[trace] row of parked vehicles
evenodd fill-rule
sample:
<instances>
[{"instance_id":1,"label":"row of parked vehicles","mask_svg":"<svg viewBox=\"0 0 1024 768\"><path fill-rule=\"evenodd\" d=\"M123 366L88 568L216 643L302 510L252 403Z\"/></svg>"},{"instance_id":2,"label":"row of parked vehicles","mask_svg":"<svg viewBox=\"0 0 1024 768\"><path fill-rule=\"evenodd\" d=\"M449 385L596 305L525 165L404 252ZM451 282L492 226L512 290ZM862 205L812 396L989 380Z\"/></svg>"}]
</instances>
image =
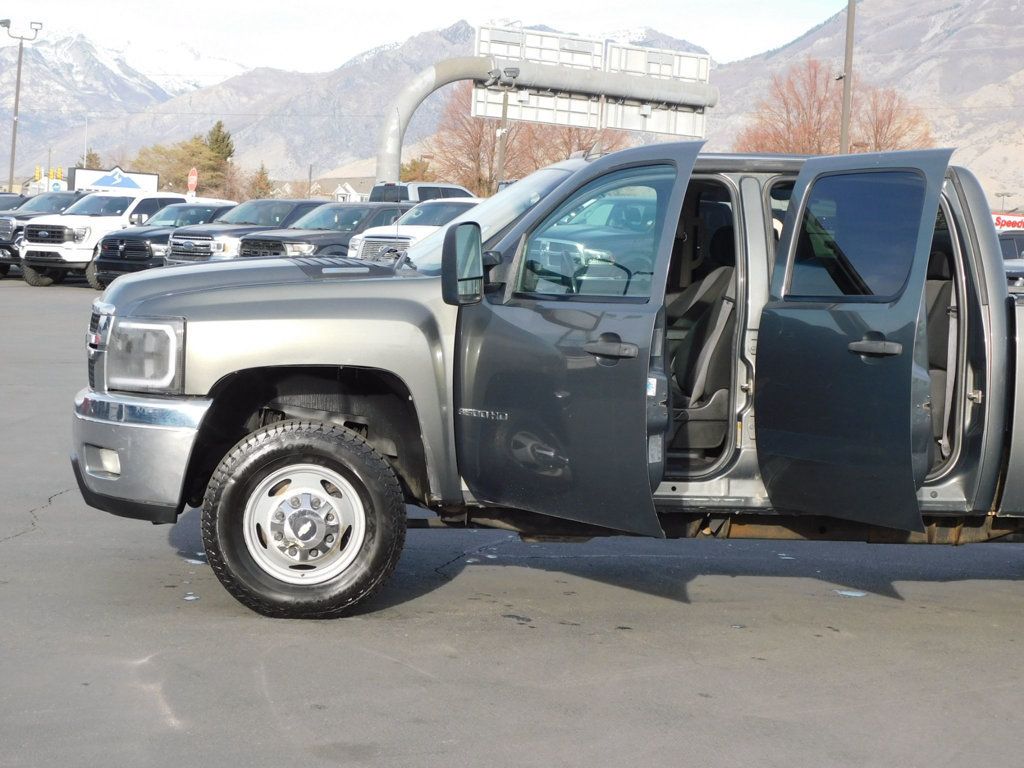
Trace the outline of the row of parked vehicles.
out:
<instances>
[{"instance_id":1,"label":"row of parked vehicles","mask_svg":"<svg viewBox=\"0 0 1024 768\"><path fill-rule=\"evenodd\" d=\"M479 202L466 189L452 185L379 185L366 203L333 203L304 199L260 199L237 204L233 201L201 198L191 199L176 193L145 194L120 191L54 192L16 201L17 207L0 212L0 277L16 265L29 285L44 286L62 282L69 274L82 273L93 287L101 290L120 275L169 264L193 263L254 256L321 256L357 254L372 258L399 251Z\"/></svg>"}]
</instances>

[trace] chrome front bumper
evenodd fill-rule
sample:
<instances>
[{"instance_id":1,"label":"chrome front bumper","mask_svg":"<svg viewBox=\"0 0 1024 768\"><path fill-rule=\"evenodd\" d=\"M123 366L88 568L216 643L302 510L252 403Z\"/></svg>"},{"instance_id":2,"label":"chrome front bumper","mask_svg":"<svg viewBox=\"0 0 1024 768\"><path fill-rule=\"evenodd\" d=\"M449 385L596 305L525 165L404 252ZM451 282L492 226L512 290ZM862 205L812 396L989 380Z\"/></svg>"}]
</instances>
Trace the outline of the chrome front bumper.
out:
<instances>
[{"instance_id":1,"label":"chrome front bumper","mask_svg":"<svg viewBox=\"0 0 1024 768\"><path fill-rule=\"evenodd\" d=\"M82 495L89 505L114 514L162 523L174 523L183 506L183 486L189 461L199 428L212 402L204 399L180 399L132 396L97 392L87 388L76 394L73 423L74 449L71 460Z\"/></svg>"}]
</instances>

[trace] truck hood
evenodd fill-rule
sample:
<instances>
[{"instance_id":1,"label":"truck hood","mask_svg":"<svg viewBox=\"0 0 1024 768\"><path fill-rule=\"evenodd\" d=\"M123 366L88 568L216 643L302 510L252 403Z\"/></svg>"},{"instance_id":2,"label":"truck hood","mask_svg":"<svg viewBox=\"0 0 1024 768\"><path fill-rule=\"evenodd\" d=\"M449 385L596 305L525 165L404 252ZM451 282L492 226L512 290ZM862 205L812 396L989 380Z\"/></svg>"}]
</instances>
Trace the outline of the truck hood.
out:
<instances>
[{"instance_id":1,"label":"truck hood","mask_svg":"<svg viewBox=\"0 0 1024 768\"><path fill-rule=\"evenodd\" d=\"M70 228L88 227L91 231L89 240L98 232L105 233L121 229L123 220L121 216L98 216L55 214L47 214L36 218L31 222L35 225L45 225L62 226Z\"/></svg>"},{"instance_id":2,"label":"truck hood","mask_svg":"<svg viewBox=\"0 0 1024 768\"><path fill-rule=\"evenodd\" d=\"M297 242L312 243L318 246L340 244L347 245L356 232L343 232L335 230L311 230L291 228L261 231L253 235L251 239L279 241L284 242Z\"/></svg>"},{"instance_id":3,"label":"truck hood","mask_svg":"<svg viewBox=\"0 0 1024 768\"><path fill-rule=\"evenodd\" d=\"M241 237L250 233L268 231L275 227L247 224L233 224L213 223L211 224L189 225L175 230L175 234L183 238L195 236L204 236L211 237L222 236Z\"/></svg>"},{"instance_id":4,"label":"truck hood","mask_svg":"<svg viewBox=\"0 0 1024 768\"><path fill-rule=\"evenodd\" d=\"M177 316L192 317L191 307L204 307L215 315L218 307L243 304L252 308L253 318L264 318L277 300L302 294L315 295L327 294L334 299L346 298L345 283L389 282L397 279L436 280L440 278L422 276L407 267L396 273L392 267L343 257L300 257L256 260L232 260L166 267L122 276L107 289L101 301L114 306L118 315L161 317ZM382 298L388 291L386 286L379 291Z\"/></svg>"},{"instance_id":5,"label":"truck hood","mask_svg":"<svg viewBox=\"0 0 1024 768\"><path fill-rule=\"evenodd\" d=\"M170 234L176 231L174 227L164 226L157 226L149 227L143 226L141 227L132 227L126 228L117 232L117 238L134 239L139 239L160 242L166 242Z\"/></svg>"},{"instance_id":6,"label":"truck hood","mask_svg":"<svg viewBox=\"0 0 1024 768\"><path fill-rule=\"evenodd\" d=\"M397 227L393 225L369 228L360 234L365 238L381 239L394 238L408 239L416 241L436 231L440 227L434 226L412 225L402 225Z\"/></svg>"},{"instance_id":7,"label":"truck hood","mask_svg":"<svg viewBox=\"0 0 1024 768\"><path fill-rule=\"evenodd\" d=\"M27 212L19 214L20 213L16 210L5 212L0 212L0 218L12 218L18 223L24 223L45 217L52 217L60 215L58 214L47 213L39 212Z\"/></svg>"}]
</instances>

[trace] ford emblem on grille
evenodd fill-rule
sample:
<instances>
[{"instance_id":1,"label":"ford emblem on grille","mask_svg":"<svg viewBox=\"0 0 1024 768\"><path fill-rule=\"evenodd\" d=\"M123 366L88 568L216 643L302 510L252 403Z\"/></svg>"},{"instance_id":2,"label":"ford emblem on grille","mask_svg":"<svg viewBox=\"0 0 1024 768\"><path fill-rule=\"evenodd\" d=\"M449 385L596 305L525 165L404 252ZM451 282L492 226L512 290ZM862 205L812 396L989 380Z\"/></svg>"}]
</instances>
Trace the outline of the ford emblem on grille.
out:
<instances>
[{"instance_id":1,"label":"ford emblem on grille","mask_svg":"<svg viewBox=\"0 0 1024 768\"><path fill-rule=\"evenodd\" d=\"M51 234L47 231L43 230L44 231L39 231L38 235L42 238L46 238Z\"/></svg>"},{"instance_id":2,"label":"ford emblem on grille","mask_svg":"<svg viewBox=\"0 0 1024 768\"><path fill-rule=\"evenodd\" d=\"M187 241L182 241L182 246L184 249L191 250L195 248L194 242L185 240Z\"/></svg>"}]
</instances>

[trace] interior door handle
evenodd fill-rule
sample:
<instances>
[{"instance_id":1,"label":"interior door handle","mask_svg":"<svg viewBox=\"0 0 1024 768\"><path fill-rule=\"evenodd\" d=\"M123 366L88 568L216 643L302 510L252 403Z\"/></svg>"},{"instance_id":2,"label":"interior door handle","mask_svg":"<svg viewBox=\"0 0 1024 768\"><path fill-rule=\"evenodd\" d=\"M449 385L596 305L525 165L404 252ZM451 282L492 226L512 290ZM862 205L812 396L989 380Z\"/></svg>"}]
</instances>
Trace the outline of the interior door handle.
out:
<instances>
[{"instance_id":1,"label":"interior door handle","mask_svg":"<svg viewBox=\"0 0 1024 768\"><path fill-rule=\"evenodd\" d=\"M617 341L591 341L583 344L583 350L598 357L615 358L636 358L639 350L637 345L632 343Z\"/></svg>"},{"instance_id":2,"label":"interior door handle","mask_svg":"<svg viewBox=\"0 0 1024 768\"><path fill-rule=\"evenodd\" d=\"M877 339L863 339L859 341L851 342L848 346L849 350L857 354L872 356L893 356L902 354L902 344L894 342Z\"/></svg>"}]
</instances>

